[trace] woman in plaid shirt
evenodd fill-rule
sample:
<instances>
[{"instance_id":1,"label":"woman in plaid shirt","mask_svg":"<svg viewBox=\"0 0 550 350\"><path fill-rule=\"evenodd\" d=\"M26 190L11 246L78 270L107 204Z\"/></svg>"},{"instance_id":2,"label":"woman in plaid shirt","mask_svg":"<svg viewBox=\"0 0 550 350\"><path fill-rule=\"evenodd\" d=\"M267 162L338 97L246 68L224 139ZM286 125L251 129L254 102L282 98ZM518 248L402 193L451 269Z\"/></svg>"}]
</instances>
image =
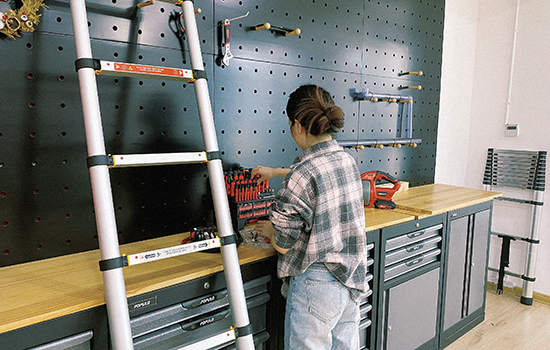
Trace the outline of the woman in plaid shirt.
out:
<instances>
[{"instance_id":1,"label":"woman in plaid shirt","mask_svg":"<svg viewBox=\"0 0 550 350\"><path fill-rule=\"evenodd\" d=\"M316 85L303 85L290 95L286 109L292 137L303 151L288 169L257 166L252 172L252 176L259 175L261 181L277 176L285 176L277 197L276 206L270 211L270 221L260 221L255 228L258 234L270 239L273 246L278 252L278 276L284 281L282 292L287 298L285 321L285 349L359 349L359 302L369 287L366 279L367 269L366 265L367 257L362 183L357 165L353 158L339 146L332 136L344 126L344 113L335 103L328 92Z\"/></svg>"}]
</instances>

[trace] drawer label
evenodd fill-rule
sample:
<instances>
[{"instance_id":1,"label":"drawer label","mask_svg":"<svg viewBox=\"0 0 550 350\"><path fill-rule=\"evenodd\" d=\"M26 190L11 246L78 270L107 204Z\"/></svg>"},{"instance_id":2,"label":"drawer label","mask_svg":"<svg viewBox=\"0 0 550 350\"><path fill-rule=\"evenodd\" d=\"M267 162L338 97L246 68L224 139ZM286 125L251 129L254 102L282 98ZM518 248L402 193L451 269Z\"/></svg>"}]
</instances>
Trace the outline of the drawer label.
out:
<instances>
[{"instance_id":1,"label":"drawer label","mask_svg":"<svg viewBox=\"0 0 550 350\"><path fill-rule=\"evenodd\" d=\"M153 306L157 305L157 296L153 297L135 302L129 304L129 312L133 312L136 311Z\"/></svg>"}]
</instances>

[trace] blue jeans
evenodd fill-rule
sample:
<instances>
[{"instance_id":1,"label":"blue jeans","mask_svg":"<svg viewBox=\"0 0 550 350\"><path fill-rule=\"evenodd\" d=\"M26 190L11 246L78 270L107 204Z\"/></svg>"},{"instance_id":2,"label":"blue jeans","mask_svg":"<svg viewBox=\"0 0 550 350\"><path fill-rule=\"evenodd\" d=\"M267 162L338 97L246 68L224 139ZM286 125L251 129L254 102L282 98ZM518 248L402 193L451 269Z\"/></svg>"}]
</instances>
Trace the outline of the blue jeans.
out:
<instances>
[{"instance_id":1,"label":"blue jeans","mask_svg":"<svg viewBox=\"0 0 550 350\"><path fill-rule=\"evenodd\" d=\"M286 307L285 324L285 350L304 350L308 349L317 350L333 349L342 350L351 349L355 350L359 349L359 305L351 299L349 290L330 273L323 264L313 264L303 274L290 278Z\"/></svg>"}]
</instances>

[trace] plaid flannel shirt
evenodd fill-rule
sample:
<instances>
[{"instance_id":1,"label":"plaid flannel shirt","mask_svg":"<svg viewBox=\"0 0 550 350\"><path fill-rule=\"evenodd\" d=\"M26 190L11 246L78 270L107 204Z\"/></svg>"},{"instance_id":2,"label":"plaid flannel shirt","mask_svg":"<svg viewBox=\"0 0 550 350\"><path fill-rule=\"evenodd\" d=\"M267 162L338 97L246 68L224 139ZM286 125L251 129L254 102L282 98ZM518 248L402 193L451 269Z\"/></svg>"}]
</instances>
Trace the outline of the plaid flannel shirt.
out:
<instances>
[{"instance_id":1,"label":"plaid flannel shirt","mask_svg":"<svg viewBox=\"0 0 550 350\"><path fill-rule=\"evenodd\" d=\"M367 255L362 183L357 165L353 158L339 147L335 139L317 144L307 149L298 156L290 167L291 171L285 178L278 193L276 204L270 212L270 219L276 231L273 238L276 244L281 248L290 249L287 253L278 257L278 277L283 279L303 273L312 263L323 263L336 278L349 289L354 300L358 300L362 293L369 289L366 279L367 269Z\"/></svg>"}]
</instances>

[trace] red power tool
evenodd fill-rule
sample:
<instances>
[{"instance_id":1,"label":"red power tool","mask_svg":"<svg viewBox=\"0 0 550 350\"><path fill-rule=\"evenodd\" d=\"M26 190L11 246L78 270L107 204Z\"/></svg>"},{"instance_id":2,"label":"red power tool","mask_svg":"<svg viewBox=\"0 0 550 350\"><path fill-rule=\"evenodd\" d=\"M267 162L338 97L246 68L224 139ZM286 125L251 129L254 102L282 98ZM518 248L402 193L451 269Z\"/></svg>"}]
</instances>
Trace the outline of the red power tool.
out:
<instances>
[{"instance_id":1,"label":"red power tool","mask_svg":"<svg viewBox=\"0 0 550 350\"><path fill-rule=\"evenodd\" d=\"M375 170L361 174L361 178L363 181L363 189L364 203L365 207L373 207L383 209L393 209L397 206L395 204L391 199L394 194L401 186L400 182L387 173ZM393 184L393 188L381 187L375 186L384 180Z\"/></svg>"}]
</instances>

